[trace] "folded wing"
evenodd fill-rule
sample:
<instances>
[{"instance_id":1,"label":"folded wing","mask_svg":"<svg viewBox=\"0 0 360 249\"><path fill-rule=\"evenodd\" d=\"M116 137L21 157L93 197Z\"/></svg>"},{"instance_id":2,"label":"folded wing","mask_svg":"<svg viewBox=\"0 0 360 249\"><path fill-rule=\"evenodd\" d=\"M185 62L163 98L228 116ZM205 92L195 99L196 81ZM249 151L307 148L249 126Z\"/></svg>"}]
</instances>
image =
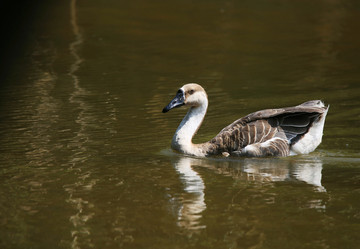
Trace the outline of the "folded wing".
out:
<instances>
[{"instance_id":1,"label":"folded wing","mask_svg":"<svg viewBox=\"0 0 360 249\"><path fill-rule=\"evenodd\" d=\"M255 112L237 120L225 128L209 142L213 145L214 150L219 150L225 152L240 151L245 147L252 144L261 144L273 138L279 138L284 141L287 141L288 145L290 146L298 142L310 129L314 122L316 122L327 109L322 102L318 100L309 101L297 106L278 109L269 109Z\"/></svg>"}]
</instances>

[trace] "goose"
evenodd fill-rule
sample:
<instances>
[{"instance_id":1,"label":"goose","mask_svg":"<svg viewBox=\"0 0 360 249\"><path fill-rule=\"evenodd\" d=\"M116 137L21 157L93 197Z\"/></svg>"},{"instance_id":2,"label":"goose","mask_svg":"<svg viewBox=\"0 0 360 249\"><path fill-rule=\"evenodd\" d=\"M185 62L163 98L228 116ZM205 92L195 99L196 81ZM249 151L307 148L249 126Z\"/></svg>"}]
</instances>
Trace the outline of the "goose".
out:
<instances>
[{"instance_id":1,"label":"goose","mask_svg":"<svg viewBox=\"0 0 360 249\"><path fill-rule=\"evenodd\" d=\"M195 83L190 83L183 86L177 91L176 95L162 111L164 113L181 106L189 107L190 108L178 127L172 139L171 144L172 149L181 153L198 157L205 157L215 155L226 156L267 157L271 156L278 157L283 157L291 155L307 154L314 151L322 141L323 131L325 120L329 107L319 100L314 100L308 101L296 106L276 109L267 109L258 111L250 114L235 121L221 130L213 139L204 143L196 144L192 144L192 139L201 125L207 111L208 105L208 98L206 92L203 87Z\"/></svg>"}]
</instances>

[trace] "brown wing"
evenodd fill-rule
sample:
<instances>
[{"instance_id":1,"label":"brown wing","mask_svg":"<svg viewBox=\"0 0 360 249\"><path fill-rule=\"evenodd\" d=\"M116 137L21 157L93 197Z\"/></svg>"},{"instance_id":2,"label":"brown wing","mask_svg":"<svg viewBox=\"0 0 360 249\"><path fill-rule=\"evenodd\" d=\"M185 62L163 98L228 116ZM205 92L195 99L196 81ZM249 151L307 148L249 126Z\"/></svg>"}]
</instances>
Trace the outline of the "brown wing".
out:
<instances>
[{"instance_id":1,"label":"brown wing","mask_svg":"<svg viewBox=\"0 0 360 249\"><path fill-rule=\"evenodd\" d=\"M260 143L264 142L276 136L287 140L289 144L296 143L309 129L314 121L316 121L326 109L321 101L309 101L297 106L278 109L268 109L252 113L242 118L237 120L225 128L209 142L212 146L214 151L227 152L236 151L240 150L249 144Z\"/></svg>"}]
</instances>

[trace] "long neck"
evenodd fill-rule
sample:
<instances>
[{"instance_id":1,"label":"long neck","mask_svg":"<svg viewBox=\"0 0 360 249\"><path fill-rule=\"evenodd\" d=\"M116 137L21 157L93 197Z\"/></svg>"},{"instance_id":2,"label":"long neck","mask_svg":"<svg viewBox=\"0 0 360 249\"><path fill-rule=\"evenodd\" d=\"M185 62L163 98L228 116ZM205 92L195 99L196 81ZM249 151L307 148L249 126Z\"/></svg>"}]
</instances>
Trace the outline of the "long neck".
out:
<instances>
[{"instance_id":1,"label":"long neck","mask_svg":"<svg viewBox=\"0 0 360 249\"><path fill-rule=\"evenodd\" d=\"M192 139L201 125L206 113L208 105L208 101L206 100L199 106L195 107L191 107L188 112L184 118L181 122L174 135L172 141L172 148L181 152L192 155L199 156L204 156L205 152L201 150L201 147L193 144Z\"/></svg>"}]
</instances>

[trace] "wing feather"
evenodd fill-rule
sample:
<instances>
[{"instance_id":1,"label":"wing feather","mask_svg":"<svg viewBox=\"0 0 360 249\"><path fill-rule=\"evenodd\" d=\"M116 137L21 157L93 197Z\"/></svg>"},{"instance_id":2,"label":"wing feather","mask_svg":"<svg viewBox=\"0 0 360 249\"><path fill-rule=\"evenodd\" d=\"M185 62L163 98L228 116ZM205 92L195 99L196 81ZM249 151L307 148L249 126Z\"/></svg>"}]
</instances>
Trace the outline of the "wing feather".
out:
<instances>
[{"instance_id":1,"label":"wing feather","mask_svg":"<svg viewBox=\"0 0 360 249\"><path fill-rule=\"evenodd\" d=\"M222 151L236 151L250 144L264 142L276 136L287 140L289 144L295 144L303 135L307 133L313 122L317 120L327 109L322 102L318 100L313 101L309 101L297 106L278 109L268 109L255 112L237 120L220 131L219 134L209 141L213 148Z\"/></svg>"}]
</instances>

